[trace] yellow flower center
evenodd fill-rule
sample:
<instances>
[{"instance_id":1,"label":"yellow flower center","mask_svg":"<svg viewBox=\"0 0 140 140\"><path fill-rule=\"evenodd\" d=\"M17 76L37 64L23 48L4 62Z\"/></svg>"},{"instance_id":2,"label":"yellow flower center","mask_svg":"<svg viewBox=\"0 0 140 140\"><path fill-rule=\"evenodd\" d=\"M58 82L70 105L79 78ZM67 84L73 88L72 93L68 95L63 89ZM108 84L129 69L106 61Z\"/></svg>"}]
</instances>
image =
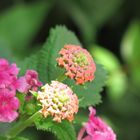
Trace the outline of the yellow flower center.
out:
<instances>
[{"instance_id":1,"label":"yellow flower center","mask_svg":"<svg viewBox=\"0 0 140 140\"><path fill-rule=\"evenodd\" d=\"M80 53L75 54L73 60L74 62L82 67L82 66L86 66L89 65L88 59L87 58L83 52L78 52Z\"/></svg>"}]
</instances>

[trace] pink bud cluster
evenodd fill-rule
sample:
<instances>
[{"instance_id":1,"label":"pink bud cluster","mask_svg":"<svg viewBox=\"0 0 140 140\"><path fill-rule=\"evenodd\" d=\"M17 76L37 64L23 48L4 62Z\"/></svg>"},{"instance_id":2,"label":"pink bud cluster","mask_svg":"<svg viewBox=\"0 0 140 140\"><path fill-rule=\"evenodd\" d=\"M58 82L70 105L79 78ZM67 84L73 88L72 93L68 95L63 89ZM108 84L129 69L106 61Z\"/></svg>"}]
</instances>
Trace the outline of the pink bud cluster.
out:
<instances>
[{"instance_id":1,"label":"pink bud cluster","mask_svg":"<svg viewBox=\"0 0 140 140\"><path fill-rule=\"evenodd\" d=\"M84 84L85 82L92 81L94 78L94 73L96 69L96 67L92 57L87 50L82 48L82 47L74 45L66 45L59 51L60 56L57 60L59 66L65 68L66 72L65 74L70 78L75 80L77 84Z\"/></svg>"},{"instance_id":2,"label":"pink bud cluster","mask_svg":"<svg viewBox=\"0 0 140 140\"><path fill-rule=\"evenodd\" d=\"M40 103L42 107L41 111L40 111L43 116L45 117L52 116L54 121L59 122L64 119L71 121L74 119L74 114L78 112L78 99L77 97L70 88L66 85L57 81L52 81L50 85L46 84L46 85L42 87L42 91L40 91L38 92L38 96L37 98Z\"/></svg>"},{"instance_id":3,"label":"pink bud cluster","mask_svg":"<svg viewBox=\"0 0 140 140\"><path fill-rule=\"evenodd\" d=\"M18 114L17 112L16 112L19 107L19 100L15 97L16 91L18 89L18 85L19 86L17 77L19 70L16 65L17 64L12 64L10 65L8 61L5 59L0 59L0 122L11 122L17 118Z\"/></svg>"},{"instance_id":4,"label":"pink bud cluster","mask_svg":"<svg viewBox=\"0 0 140 140\"><path fill-rule=\"evenodd\" d=\"M87 123L85 125L80 131L78 136L78 140L116 140L116 136L112 129L100 118L95 116L96 112L96 110L94 108L90 107L89 108L90 112L89 119ZM87 136L84 136L85 130L87 134Z\"/></svg>"},{"instance_id":5,"label":"pink bud cluster","mask_svg":"<svg viewBox=\"0 0 140 140\"><path fill-rule=\"evenodd\" d=\"M25 76L23 76L19 78L19 82L20 86L19 86L18 90L23 93L27 93L30 91L28 90L36 91L39 89L37 88L42 86L42 84L39 80L38 77L38 73L36 71L32 70L27 70Z\"/></svg>"}]
</instances>

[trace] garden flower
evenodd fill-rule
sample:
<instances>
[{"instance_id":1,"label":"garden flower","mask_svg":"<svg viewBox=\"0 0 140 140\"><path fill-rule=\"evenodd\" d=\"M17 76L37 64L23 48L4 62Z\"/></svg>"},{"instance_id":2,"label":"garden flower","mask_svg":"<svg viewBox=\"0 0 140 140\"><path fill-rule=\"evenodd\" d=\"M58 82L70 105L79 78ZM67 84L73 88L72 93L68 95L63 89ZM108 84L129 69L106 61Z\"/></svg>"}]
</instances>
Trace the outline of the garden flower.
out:
<instances>
[{"instance_id":1,"label":"garden flower","mask_svg":"<svg viewBox=\"0 0 140 140\"><path fill-rule=\"evenodd\" d=\"M14 63L10 65L8 61L6 59L2 58L0 58L0 72L4 71L10 74L11 75L15 75L16 77L19 71L19 67L18 69L15 63Z\"/></svg>"},{"instance_id":2,"label":"garden flower","mask_svg":"<svg viewBox=\"0 0 140 140\"><path fill-rule=\"evenodd\" d=\"M18 87L18 82L17 75L19 71L19 67L18 69L15 63L10 65L8 61L5 59L1 58L0 61L0 89L7 89L13 94L15 94L15 92Z\"/></svg>"},{"instance_id":3,"label":"garden flower","mask_svg":"<svg viewBox=\"0 0 140 140\"><path fill-rule=\"evenodd\" d=\"M92 57L87 50L82 48L82 47L74 45L66 45L59 51L60 56L57 60L59 66L65 68L66 72L65 75L69 77L70 78L75 80L77 84L84 84L85 82L92 81L94 78L94 73L96 69L96 67Z\"/></svg>"},{"instance_id":4,"label":"garden flower","mask_svg":"<svg viewBox=\"0 0 140 140\"><path fill-rule=\"evenodd\" d=\"M18 81L19 81L19 85L20 85L18 89L18 91L24 93L28 93L30 89L31 90L36 91L38 90L38 87L42 86L42 84L39 80L38 77L38 73L36 71L32 70L27 70L25 76L20 77Z\"/></svg>"},{"instance_id":5,"label":"garden flower","mask_svg":"<svg viewBox=\"0 0 140 140\"><path fill-rule=\"evenodd\" d=\"M40 103L42 107L41 111L40 111L43 116L45 117L52 116L54 121L59 122L64 119L71 121L74 119L74 114L78 112L78 99L76 95L77 94L74 94L72 90L66 85L57 81L52 81L50 85L48 84L42 87L42 91L39 91L38 94L37 99Z\"/></svg>"},{"instance_id":6,"label":"garden flower","mask_svg":"<svg viewBox=\"0 0 140 140\"><path fill-rule=\"evenodd\" d=\"M13 97L13 93L10 93L9 90L5 89L0 89L0 122L11 122L15 120L18 116L17 110L19 107L19 101L14 95Z\"/></svg>"},{"instance_id":7,"label":"garden flower","mask_svg":"<svg viewBox=\"0 0 140 140\"><path fill-rule=\"evenodd\" d=\"M95 116L96 112L95 109L94 109L91 107L89 107L90 112L89 119L87 123L85 125L80 131L78 136L78 140L116 140L116 136L112 129L100 118ZM84 134L85 130L87 134L87 136L86 136L83 138L82 138Z\"/></svg>"}]
</instances>

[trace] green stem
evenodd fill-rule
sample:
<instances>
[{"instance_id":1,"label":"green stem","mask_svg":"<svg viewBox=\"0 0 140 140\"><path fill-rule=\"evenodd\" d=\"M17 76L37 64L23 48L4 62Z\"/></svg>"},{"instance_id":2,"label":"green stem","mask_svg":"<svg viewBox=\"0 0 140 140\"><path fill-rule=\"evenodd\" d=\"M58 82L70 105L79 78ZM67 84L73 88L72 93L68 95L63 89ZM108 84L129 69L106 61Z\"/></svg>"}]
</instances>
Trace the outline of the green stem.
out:
<instances>
[{"instance_id":1,"label":"green stem","mask_svg":"<svg viewBox=\"0 0 140 140\"><path fill-rule=\"evenodd\" d=\"M60 82L64 81L67 77L64 73L63 74L59 76L56 80Z\"/></svg>"},{"instance_id":2,"label":"green stem","mask_svg":"<svg viewBox=\"0 0 140 140\"><path fill-rule=\"evenodd\" d=\"M39 114L41 113L37 112L34 114L26 120L22 122L19 122L18 124L11 128L7 135L7 137L8 139L13 138L19 134L21 132L27 127L31 125L35 120L36 119L41 115Z\"/></svg>"}]
</instances>

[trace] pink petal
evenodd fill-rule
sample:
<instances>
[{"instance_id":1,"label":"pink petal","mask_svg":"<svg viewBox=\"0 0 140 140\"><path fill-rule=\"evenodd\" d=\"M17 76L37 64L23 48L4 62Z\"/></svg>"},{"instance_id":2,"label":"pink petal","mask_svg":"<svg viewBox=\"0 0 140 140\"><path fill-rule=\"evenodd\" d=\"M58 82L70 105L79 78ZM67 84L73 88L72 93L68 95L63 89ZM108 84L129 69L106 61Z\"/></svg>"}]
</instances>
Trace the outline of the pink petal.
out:
<instances>
[{"instance_id":1,"label":"pink petal","mask_svg":"<svg viewBox=\"0 0 140 140\"><path fill-rule=\"evenodd\" d=\"M8 66L9 64L7 60L2 58L0 60L0 71L1 71L5 70Z\"/></svg>"},{"instance_id":2,"label":"pink petal","mask_svg":"<svg viewBox=\"0 0 140 140\"><path fill-rule=\"evenodd\" d=\"M96 140L94 139L90 136L89 135L84 138L81 140Z\"/></svg>"},{"instance_id":3,"label":"pink petal","mask_svg":"<svg viewBox=\"0 0 140 140\"><path fill-rule=\"evenodd\" d=\"M16 67L18 66L14 63L10 65L8 71L9 74L16 75L19 73L19 68Z\"/></svg>"},{"instance_id":4,"label":"pink petal","mask_svg":"<svg viewBox=\"0 0 140 140\"><path fill-rule=\"evenodd\" d=\"M94 133L93 139L96 140L109 140L107 135L103 134L105 133L95 132L97 133Z\"/></svg>"},{"instance_id":5,"label":"pink petal","mask_svg":"<svg viewBox=\"0 0 140 140\"><path fill-rule=\"evenodd\" d=\"M26 80L25 77L20 77L18 81L19 86L18 89L19 92L26 93L28 89L29 85Z\"/></svg>"},{"instance_id":6,"label":"pink petal","mask_svg":"<svg viewBox=\"0 0 140 140\"><path fill-rule=\"evenodd\" d=\"M0 122L11 122L15 120L18 116L18 113L14 111L7 111L2 114L0 114Z\"/></svg>"},{"instance_id":7,"label":"pink petal","mask_svg":"<svg viewBox=\"0 0 140 140\"><path fill-rule=\"evenodd\" d=\"M10 104L12 109L15 110L17 110L19 108L20 104L20 103L17 97L15 97L10 101L9 105Z\"/></svg>"}]
</instances>

